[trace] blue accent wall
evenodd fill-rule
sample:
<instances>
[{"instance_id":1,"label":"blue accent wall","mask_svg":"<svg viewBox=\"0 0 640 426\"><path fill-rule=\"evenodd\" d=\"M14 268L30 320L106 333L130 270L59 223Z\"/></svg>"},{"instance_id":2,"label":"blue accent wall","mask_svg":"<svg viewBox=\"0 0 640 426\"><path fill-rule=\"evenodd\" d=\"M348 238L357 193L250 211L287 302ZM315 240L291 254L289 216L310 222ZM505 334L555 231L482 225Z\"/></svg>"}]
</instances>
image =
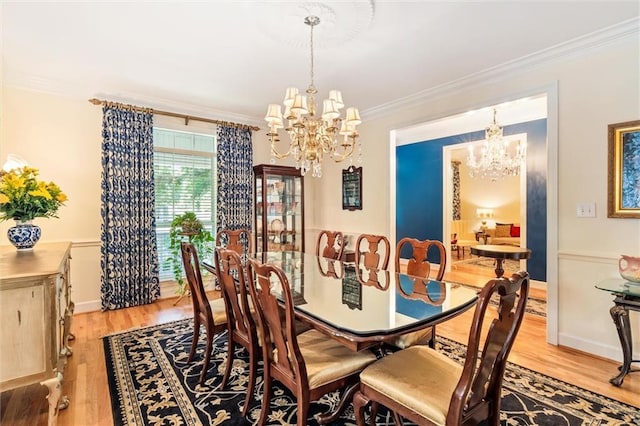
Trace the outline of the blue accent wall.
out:
<instances>
[{"instance_id":1,"label":"blue accent wall","mask_svg":"<svg viewBox=\"0 0 640 426\"><path fill-rule=\"evenodd\" d=\"M400 146L396 147L396 238L411 237L421 239L436 239L448 243L448 239L444 239L442 234L443 210L442 178L443 174L443 147L473 141L485 139L484 131L473 132ZM546 128L547 124L546 119L542 119L503 127L504 136L522 133L527 133L527 247L532 250L532 256L527 265L528 272L534 280L546 281L546 264L547 222L546 218L547 196ZM435 262L440 259L429 259Z\"/></svg>"}]
</instances>

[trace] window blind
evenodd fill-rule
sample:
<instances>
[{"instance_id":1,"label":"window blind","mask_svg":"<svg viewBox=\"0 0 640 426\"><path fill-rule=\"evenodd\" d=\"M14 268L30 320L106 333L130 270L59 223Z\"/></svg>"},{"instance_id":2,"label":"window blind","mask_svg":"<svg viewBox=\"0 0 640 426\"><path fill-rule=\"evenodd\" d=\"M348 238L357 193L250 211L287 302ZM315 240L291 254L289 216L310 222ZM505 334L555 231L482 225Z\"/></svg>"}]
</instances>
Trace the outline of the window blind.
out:
<instances>
[{"instance_id":1,"label":"window blind","mask_svg":"<svg viewBox=\"0 0 640 426\"><path fill-rule=\"evenodd\" d=\"M215 218L216 183L215 156L216 152L214 136L158 128L154 128L154 172L156 219L156 231L161 280L170 280L174 279L170 265L165 261L172 255L169 250L169 233L171 223L175 217L188 211L194 212L205 228L214 234Z\"/></svg>"}]
</instances>

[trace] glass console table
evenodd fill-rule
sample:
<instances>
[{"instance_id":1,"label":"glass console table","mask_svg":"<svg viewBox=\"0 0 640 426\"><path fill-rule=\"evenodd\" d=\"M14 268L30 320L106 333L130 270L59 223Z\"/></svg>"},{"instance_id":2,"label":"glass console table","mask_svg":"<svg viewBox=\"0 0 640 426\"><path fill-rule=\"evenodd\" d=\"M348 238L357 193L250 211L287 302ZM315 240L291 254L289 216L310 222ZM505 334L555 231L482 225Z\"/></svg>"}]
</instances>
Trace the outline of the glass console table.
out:
<instances>
[{"instance_id":1,"label":"glass console table","mask_svg":"<svg viewBox=\"0 0 640 426\"><path fill-rule=\"evenodd\" d=\"M634 283L621 279L607 279L598 283L595 287L601 290L609 292L615 296L614 305L610 310L611 316L615 324L621 344L623 353L623 365L619 367L621 373L609 380L614 386L621 386L625 377L628 373L640 370L636 369L631 369L631 364L640 360L633 360L633 352L632 337L629 316L629 310L640 312L640 283Z\"/></svg>"}]
</instances>

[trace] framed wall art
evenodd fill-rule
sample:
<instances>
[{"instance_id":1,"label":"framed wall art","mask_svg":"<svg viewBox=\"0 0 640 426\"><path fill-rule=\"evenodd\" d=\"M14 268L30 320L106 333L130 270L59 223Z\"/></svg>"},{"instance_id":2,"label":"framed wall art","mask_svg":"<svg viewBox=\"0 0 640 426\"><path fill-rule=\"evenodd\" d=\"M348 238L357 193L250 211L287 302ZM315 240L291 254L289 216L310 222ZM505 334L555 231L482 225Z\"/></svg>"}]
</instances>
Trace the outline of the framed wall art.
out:
<instances>
[{"instance_id":1,"label":"framed wall art","mask_svg":"<svg viewBox=\"0 0 640 426\"><path fill-rule=\"evenodd\" d=\"M640 218L640 120L608 125L608 218Z\"/></svg>"},{"instance_id":2,"label":"framed wall art","mask_svg":"<svg viewBox=\"0 0 640 426\"><path fill-rule=\"evenodd\" d=\"M350 167L342 171L342 206L343 210L362 210L362 167L358 167L350 166Z\"/></svg>"}]
</instances>

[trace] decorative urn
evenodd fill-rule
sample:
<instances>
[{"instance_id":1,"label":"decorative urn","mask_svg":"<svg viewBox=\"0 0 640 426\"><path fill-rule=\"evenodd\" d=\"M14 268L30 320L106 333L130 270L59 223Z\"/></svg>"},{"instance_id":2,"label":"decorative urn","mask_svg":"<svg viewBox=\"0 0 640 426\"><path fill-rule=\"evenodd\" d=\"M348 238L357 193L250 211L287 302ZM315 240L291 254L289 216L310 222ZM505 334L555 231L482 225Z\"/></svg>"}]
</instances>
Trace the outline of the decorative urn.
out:
<instances>
[{"instance_id":1,"label":"decorative urn","mask_svg":"<svg viewBox=\"0 0 640 426\"><path fill-rule=\"evenodd\" d=\"M618 264L619 268L619 272L622 277L627 280L636 283L640 283L640 257L637 257L625 255L621 255Z\"/></svg>"}]
</instances>

